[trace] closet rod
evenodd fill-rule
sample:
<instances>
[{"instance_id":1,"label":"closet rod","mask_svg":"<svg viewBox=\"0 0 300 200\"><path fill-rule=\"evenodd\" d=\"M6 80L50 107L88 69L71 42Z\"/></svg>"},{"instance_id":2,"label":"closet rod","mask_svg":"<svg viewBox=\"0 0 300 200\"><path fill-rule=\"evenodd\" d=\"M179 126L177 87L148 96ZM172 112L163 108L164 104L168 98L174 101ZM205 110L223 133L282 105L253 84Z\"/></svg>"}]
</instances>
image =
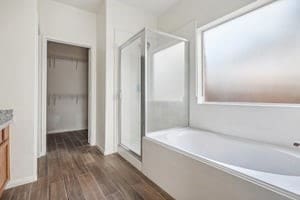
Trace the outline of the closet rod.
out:
<instances>
[{"instance_id":1,"label":"closet rod","mask_svg":"<svg viewBox=\"0 0 300 200\"><path fill-rule=\"evenodd\" d=\"M65 56L51 55L46 56L49 58L50 58L65 60L80 61L84 62L88 62L88 60L87 59L83 59L75 58L73 56L73 58Z\"/></svg>"},{"instance_id":2,"label":"closet rod","mask_svg":"<svg viewBox=\"0 0 300 200\"><path fill-rule=\"evenodd\" d=\"M63 97L61 98L68 97L86 97L89 95L85 94L48 94L48 96Z\"/></svg>"}]
</instances>

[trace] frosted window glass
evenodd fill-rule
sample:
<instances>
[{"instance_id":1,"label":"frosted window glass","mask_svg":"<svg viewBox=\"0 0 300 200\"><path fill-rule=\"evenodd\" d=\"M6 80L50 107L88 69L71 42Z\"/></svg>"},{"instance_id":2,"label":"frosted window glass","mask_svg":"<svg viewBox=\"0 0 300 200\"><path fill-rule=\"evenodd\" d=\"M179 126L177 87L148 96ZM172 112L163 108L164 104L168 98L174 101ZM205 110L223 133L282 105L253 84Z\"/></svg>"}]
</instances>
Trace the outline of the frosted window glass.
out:
<instances>
[{"instance_id":1,"label":"frosted window glass","mask_svg":"<svg viewBox=\"0 0 300 200\"><path fill-rule=\"evenodd\" d=\"M183 101L184 96L185 78L185 43L181 41L180 43L159 51L153 55L153 77L152 75L153 83L152 82L153 87L151 93L152 95L152 99L156 101Z\"/></svg>"},{"instance_id":2,"label":"frosted window glass","mask_svg":"<svg viewBox=\"0 0 300 200\"><path fill-rule=\"evenodd\" d=\"M271 103L300 103L300 0L280 0L275 2L203 32L204 83L205 93L205 100L211 102L248 102Z\"/></svg>"}]
</instances>

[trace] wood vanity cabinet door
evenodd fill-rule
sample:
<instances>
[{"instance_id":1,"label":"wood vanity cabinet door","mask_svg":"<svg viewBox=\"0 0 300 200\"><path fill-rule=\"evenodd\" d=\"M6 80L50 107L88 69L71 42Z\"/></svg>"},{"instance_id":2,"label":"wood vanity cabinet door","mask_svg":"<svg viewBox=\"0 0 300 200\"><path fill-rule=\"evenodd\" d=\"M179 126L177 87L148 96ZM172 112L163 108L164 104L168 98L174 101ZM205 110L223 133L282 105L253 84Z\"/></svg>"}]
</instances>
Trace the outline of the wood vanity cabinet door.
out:
<instances>
[{"instance_id":1,"label":"wood vanity cabinet door","mask_svg":"<svg viewBox=\"0 0 300 200\"><path fill-rule=\"evenodd\" d=\"M5 141L9 139L8 136L9 138L9 127L8 127L4 129L3 128L2 139L4 141Z\"/></svg>"},{"instance_id":2,"label":"wood vanity cabinet door","mask_svg":"<svg viewBox=\"0 0 300 200\"><path fill-rule=\"evenodd\" d=\"M0 144L2 144L4 140L3 139L4 134L5 130L5 129L1 130L0 131Z\"/></svg>"},{"instance_id":3,"label":"wood vanity cabinet door","mask_svg":"<svg viewBox=\"0 0 300 200\"><path fill-rule=\"evenodd\" d=\"M2 144L0 147L0 186L1 190L3 189L5 188L3 188L7 180L7 169L6 154L6 152L7 154L6 149L4 145L6 144Z\"/></svg>"},{"instance_id":4,"label":"wood vanity cabinet door","mask_svg":"<svg viewBox=\"0 0 300 200\"><path fill-rule=\"evenodd\" d=\"M9 162L9 138L8 128L7 128L3 130L1 130L1 134L0 137L2 137L2 141L0 144L0 198L5 186L10 177Z\"/></svg>"}]
</instances>

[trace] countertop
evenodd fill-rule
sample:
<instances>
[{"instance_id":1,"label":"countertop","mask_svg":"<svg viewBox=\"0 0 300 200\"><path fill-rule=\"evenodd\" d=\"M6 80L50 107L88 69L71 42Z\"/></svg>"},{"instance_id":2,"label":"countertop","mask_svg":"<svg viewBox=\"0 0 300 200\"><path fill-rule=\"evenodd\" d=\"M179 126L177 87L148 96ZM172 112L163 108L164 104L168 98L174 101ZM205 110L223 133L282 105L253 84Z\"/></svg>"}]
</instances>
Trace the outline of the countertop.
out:
<instances>
[{"instance_id":1,"label":"countertop","mask_svg":"<svg viewBox=\"0 0 300 200\"><path fill-rule=\"evenodd\" d=\"M13 117L13 110L9 109L11 110L0 110L0 130L4 128L12 121Z\"/></svg>"}]
</instances>

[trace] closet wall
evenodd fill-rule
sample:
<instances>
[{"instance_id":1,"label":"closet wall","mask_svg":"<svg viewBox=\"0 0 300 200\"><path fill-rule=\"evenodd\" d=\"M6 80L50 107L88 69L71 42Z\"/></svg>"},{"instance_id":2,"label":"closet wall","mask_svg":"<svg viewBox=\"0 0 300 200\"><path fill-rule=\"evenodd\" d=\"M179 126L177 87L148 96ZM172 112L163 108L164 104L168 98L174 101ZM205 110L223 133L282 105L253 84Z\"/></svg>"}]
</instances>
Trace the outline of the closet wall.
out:
<instances>
[{"instance_id":1,"label":"closet wall","mask_svg":"<svg viewBox=\"0 0 300 200\"><path fill-rule=\"evenodd\" d=\"M47 79L47 133L53 133L87 129L88 127L88 49L75 46L68 45L51 42L48 42L48 48Z\"/></svg>"}]
</instances>

